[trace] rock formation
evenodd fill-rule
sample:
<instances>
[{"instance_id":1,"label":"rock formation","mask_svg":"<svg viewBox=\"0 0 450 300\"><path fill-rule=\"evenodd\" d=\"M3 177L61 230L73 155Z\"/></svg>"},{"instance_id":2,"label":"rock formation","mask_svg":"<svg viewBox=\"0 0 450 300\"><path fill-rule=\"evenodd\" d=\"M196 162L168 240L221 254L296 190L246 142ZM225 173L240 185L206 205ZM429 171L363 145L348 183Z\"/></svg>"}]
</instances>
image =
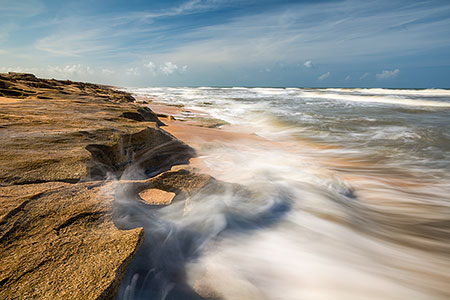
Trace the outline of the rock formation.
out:
<instances>
[{"instance_id":1,"label":"rock formation","mask_svg":"<svg viewBox=\"0 0 450 300\"><path fill-rule=\"evenodd\" d=\"M106 86L77 82L40 79L31 74L8 73L0 75L0 137L2 142L0 160L0 272L0 299L112 299L123 275L129 263L143 239L143 228L135 228L126 230L118 229L113 221L114 199L113 179L120 178L129 180L126 190L132 192L136 199L146 205L160 205L159 200L166 204L204 185L210 177L190 176L186 170L169 171L173 165L186 164L194 154L191 148L158 127L164 125L150 109L133 104L134 98L127 93ZM156 190L172 193L170 199L165 196L151 195Z\"/></svg>"}]
</instances>

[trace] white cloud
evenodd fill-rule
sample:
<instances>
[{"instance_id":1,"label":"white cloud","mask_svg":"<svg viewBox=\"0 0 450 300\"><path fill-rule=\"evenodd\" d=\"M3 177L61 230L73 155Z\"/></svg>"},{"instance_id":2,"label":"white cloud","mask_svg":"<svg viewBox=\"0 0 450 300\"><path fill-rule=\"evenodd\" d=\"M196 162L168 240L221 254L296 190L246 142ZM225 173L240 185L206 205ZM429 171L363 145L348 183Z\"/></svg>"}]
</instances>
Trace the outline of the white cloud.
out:
<instances>
[{"instance_id":1,"label":"white cloud","mask_svg":"<svg viewBox=\"0 0 450 300\"><path fill-rule=\"evenodd\" d=\"M214 10L222 7L231 5L230 1L204 0L190 0L179 5L158 11L138 11L118 14L105 17L100 16L90 17L71 16L50 21L55 22L59 25L54 27L59 29L48 35L40 37L34 43L35 48L39 50L62 56L75 56L80 57L88 55L108 54L113 55L123 56L124 54L129 55L131 49L139 49L144 48L149 49L138 42L136 47L132 45L122 46L122 40L131 37L141 37L141 40L152 39L152 44L154 43L163 44L153 40L153 34L158 35L168 29L168 26L155 26L149 29L148 24L155 21L159 18L166 18ZM31 5L13 5L5 4L7 11L16 11L20 12L25 9L30 10ZM3 1L9 3L21 2L20 1L0 0L0 12L2 12ZM173 39L164 36L163 40L173 42ZM3 26L0 32L0 38L5 28ZM27 2L38 0L23 0Z\"/></svg>"},{"instance_id":2,"label":"white cloud","mask_svg":"<svg viewBox=\"0 0 450 300\"><path fill-rule=\"evenodd\" d=\"M347 75L345 79L345 81L347 81L351 80L351 76L349 75Z\"/></svg>"},{"instance_id":3,"label":"white cloud","mask_svg":"<svg viewBox=\"0 0 450 300\"><path fill-rule=\"evenodd\" d=\"M123 12L97 16L74 14L67 17L63 14L56 18L57 26L45 27L28 42L47 53L25 48L33 58L39 57L40 65L60 61L57 56L74 56L68 62L114 61L114 65L110 66L125 73L121 62L134 59L132 66L139 66L142 75L149 75L152 68L143 68L143 62L153 59L155 74L175 74L183 72L183 64L195 67L196 72L207 74L212 81L222 67L230 74L238 69L261 69L265 66L274 66L281 61L302 68L314 67L313 63L349 65L364 62L369 58L375 62L387 57L406 56L448 46L450 40L448 18L432 17L450 12L450 3L439 5L427 5L425 1L409 5L404 2L391 3L395 9L378 9L385 7L376 2L351 0L315 3L295 2L281 6L276 10L261 10L256 14L243 13L217 22L195 23L180 30L175 30L179 22L166 22L160 19L200 12L229 4L229 0L182 1L166 10ZM29 1L0 0L0 10L11 3L28 3ZM37 25L30 22L17 22L16 26L25 27ZM2 40L5 30L3 26L0 32L0 44L7 46ZM165 66L163 62L173 62L178 70ZM13 28L9 36L20 36L19 32ZM160 76L162 81L176 79ZM16 49L6 48L11 53L17 53ZM6 57L1 65L10 64ZM22 65L26 63L16 59L15 63ZM369 78L374 79L377 72L373 72ZM357 80L360 74L355 74L353 80ZM30 59L28 65L36 64ZM165 73L160 68L160 63Z\"/></svg>"},{"instance_id":4,"label":"white cloud","mask_svg":"<svg viewBox=\"0 0 450 300\"><path fill-rule=\"evenodd\" d=\"M99 74L101 72L94 69L89 66L85 66L81 64L53 66L39 67L6 67L0 68L0 72L9 72L30 73L34 74L39 77L50 78L48 77L64 79L83 80L90 79L92 75ZM103 70L101 73L105 74Z\"/></svg>"},{"instance_id":5,"label":"white cloud","mask_svg":"<svg viewBox=\"0 0 450 300\"><path fill-rule=\"evenodd\" d=\"M107 75L107 76L116 74L117 73L113 70L107 68L103 68L105 69L101 69L103 70L101 71L103 75Z\"/></svg>"},{"instance_id":6,"label":"white cloud","mask_svg":"<svg viewBox=\"0 0 450 300\"><path fill-rule=\"evenodd\" d=\"M158 64L152 61L147 62L149 63L142 64L146 71L147 70L153 75L161 74L165 75L180 74L187 72L188 67L187 65L179 66L176 64L170 61L160 64Z\"/></svg>"},{"instance_id":7,"label":"white cloud","mask_svg":"<svg viewBox=\"0 0 450 300\"><path fill-rule=\"evenodd\" d=\"M436 8L421 5L404 7L400 10L379 11L373 2L362 2L350 0L319 4L300 4L287 6L285 10L270 11L255 15L247 15L235 18L230 22L198 28L182 35L188 42L169 46L164 52L154 53L160 61L174 60L187 62L198 65L220 64L235 65L255 65L282 60L292 64L300 59L313 62L317 61L335 63L338 58L341 63L353 63L366 60L368 56L403 55L438 46L448 46L448 30L445 21L436 19L429 22L419 22L409 25L407 32L398 25L410 23L412 19L424 20L437 12ZM343 17L341 13L337 14L337 10L349 17ZM312 21L308 16L316 16ZM433 38L428 33L434 31ZM445 8L450 11L450 4ZM332 54L328 49L333 48ZM299 58L299 53L304 56Z\"/></svg>"},{"instance_id":8,"label":"white cloud","mask_svg":"<svg viewBox=\"0 0 450 300\"><path fill-rule=\"evenodd\" d=\"M368 72L364 73L360 78L360 80L363 80L369 76L371 74Z\"/></svg>"},{"instance_id":9,"label":"white cloud","mask_svg":"<svg viewBox=\"0 0 450 300\"><path fill-rule=\"evenodd\" d=\"M34 67L0 67L0 72L6 73L9 72L26 73L35 73L39 71L39 69Z\"/></svg>"},{"instance_id":10,"label":"white cloud","mask_svg":"<svg viewBox=\"0 0 450 300\"><path fill-rule=\"evenodd\" d=\"M93 70L88 66L88 67L83 66L80 64L73 64L75 65L55 66L49 66L47 67L47 71L51 74L66 76L81 75L89 74L93 74Z\"/></svg>"},{"instance_id":11,"label":"white cloud","mask_svg":"<svg viewBox=\"0 0 450 300\"><path fill-rule=\"evenodd\" d=\"M35 44L36 49L61 56L69 56L78 57L102 53L104 53L112 46L108 43L104 32L100 29L96 28L97 29L88 29L75 33L71 33L63 32L51 35L37 40Z\"/></svg>"},{"instance_id":12,"label":"white cloud","mask_svg":"<svg viewBox=\"0 0 450 300\"><path fill-rule=\"evenodd\" d=\"M351 0L312 4L299 3L282 6L278 9L265 11L259 14L237 16L226 21L205 26L190 27L185 30L173 30L177 23L160 24L157 18L167 18L210 10L229 5L230 1L208 0L194 0L160 11L123 13L104 17L74 17L63 19L58 31L40 39L35 43L38 49L57 55L86 57L91 56L129 57L134 55L137 61L148 55L156 62L181 61L197 67L207 66L217 71L217 65L238 66L244 65L263 66L283 60L288 64L302 62L305 68L314 67L313 62L330 63L339 60L342 64L356 63L369 57L382 58L386 55L407 55L433 48L446 47L449 43L448 19L431 18L441 11L449 12L450 8L448 4L438 8L424 4L410 5L392 4L402 9L381 10L376 2ZM141 42L135 43L123 43L131 36Z\"/></svg>"},{"instance_id":13,"label":"white cloud","mask_svg":"<svg viewBox=\"0 0 450 300\"><path fill-rule=\"evenodd\" d=\"M184 15L201 12L203 11L214 10L223 6L226 6L228 1L206 0L190 0L178 6L163 10L154 12L146 12L133 14L127 17L130 18L137 18L145 20L152 19L177 16Z\"/></svg>"},{"instance_id":14,"label":"white cloud","mask_svg":"<svg viewBox=\"0 0 450 300\"><path fill-rule=\"evenodd\" d=\"M151 61L147 62L149 63L144 64L144 67L148 69L150 72L155 73L156 69L156 67L155 63L154 63Z\"/></svg>"},{"instance_id":15,"label":"white cloud","mask_svg":"<svg viewBox=\"0 0 450 300\"><path fill-rule=\"evenodd\" d=\"M130 67L132 68L128 68L126 71L126 73L127 75L138 76L140 75L140 71L138 67Z\"/></svg>"},{"instance_id":16,"label":"white cloud","mask_svg":"<svg viewBox=\"0 0 450 300\"><path fill-rule=\"evenodd\" d=\"M167 62L165 63L159 67L160 71L164 74L166 75L170 75L174 73L174 72L178 70L178 66L175 64L171 62Z\"/></svg>"},{"instance_id":17,"label":"white cloud","mask_svg":"<svg viewBox=\"0 0 450 300\"><path fill-rule=\"evenodd\" d=\"M326 73L325 73L319 76L318 79L319 80L321 81L328 78L328 76L329 78L331 74L332 73L328 72Z\"/></svg>"},{"instance_id":18,"label":"white cloud","mask_svg":"<svg viewBox=\"0 0 450 300\"><path fill-rule=\"evenodd\" d=\"M376 74L376 78L380 80L382 80L396 77L399 74L400 70L398 69L394 69L396 70L385 70L378 74Z\"/></svg>"}]
</instances>

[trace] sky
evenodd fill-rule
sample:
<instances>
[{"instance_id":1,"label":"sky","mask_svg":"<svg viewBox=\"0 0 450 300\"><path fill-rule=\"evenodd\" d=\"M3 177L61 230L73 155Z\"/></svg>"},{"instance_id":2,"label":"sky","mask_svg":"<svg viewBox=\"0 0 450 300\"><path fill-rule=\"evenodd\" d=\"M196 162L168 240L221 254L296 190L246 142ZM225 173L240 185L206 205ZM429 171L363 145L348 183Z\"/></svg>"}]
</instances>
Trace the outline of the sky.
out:
<instances>
[{"instance_id":1,"label":"sky","mask_svg":"<svg viewBox=\"0 0 450 300\"><path fill-rule=\"evenodd\" d=\"M450 1L396 1L365 1L347 0L319 1L223 0L99 0L95 1L75 0L0 0L0 72L16 71L33 73L41 77L87 81L131 87L160 86L221 86L374 87L401 88L450 88Z\"/></svg>"}]
</instances>

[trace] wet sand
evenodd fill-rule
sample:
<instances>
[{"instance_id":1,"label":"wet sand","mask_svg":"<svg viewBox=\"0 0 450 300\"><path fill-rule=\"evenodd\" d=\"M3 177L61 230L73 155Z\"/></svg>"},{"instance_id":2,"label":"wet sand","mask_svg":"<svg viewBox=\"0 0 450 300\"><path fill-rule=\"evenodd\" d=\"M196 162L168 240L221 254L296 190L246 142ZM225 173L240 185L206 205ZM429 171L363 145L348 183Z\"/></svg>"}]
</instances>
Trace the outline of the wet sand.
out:
<instances>
[{"instance_id":1,"label":"wet sand","mask_svg":"<svg viewBox=\"0 0 450 300\"><path fill-rule=\"evenodd\" d=\"M202 128L198 120L174 120L170 118L161 118L167 126L162 127L177 138L190 145L197 151L198 156L191 160L191 165L220 180L239 183L239 174L235 174L235 169L242 169L243 165L237 166L233 156L237 150L256 155L263 150L270 160L286 154L300 173L304 171L329 183L332 190L333 185L344 187L348 185L349 191L344 191L348 197L328 211L326 205L335 205L314 199L304 199L302 210L328 222L335 223L336 229L343 227L351 228L352 234L359 237L347 251L360 251L364 255L381 258L379 262L363 261L359 265L376 270L383 274L385 268L390 268L394 271L385 273L396 280L406 281L406 286L414 286L440 298L448 296L445 285L450 278L435 266L439 266L445 270L449 267L443 258L449 253L447 238L449 232L444 223L447 218L445 214L446 208L441 206L436 199L445 199L447 188L430 177L422 177L413 170L407 170L374 160L370 157L348 156L341 155L339 147L301 139L282 141L273 141L254 134L236 126L223 126L219 128ZM182 115L184 108L149 103L150 108L158 114ZM376 244L379 248L366 248L365 241ZM418 260L423 262L420 264L412 264ZM290 174L295 177L303 174ZM209 165L211 159L216 163ZM345 253L342 258L348 258Z\"/></svg>"},{"instance_id":2,"label":"wet sand","mask_svg":"<svg viewBox=\"0 0 450 300\"><path fill-rule=\"evenodd\" d=\"M265 149L269 151L291 153L295 155L301 155L301 159L314 163L321 172L327 171L327 175L331 175L345 182L355 190L358 195L359 200L365 203L379 206L394 207L416 206L418 210L422 209L422 205L417 205L404 199L413 194L418 197L422 196L431 197L426 192L434 187L439 187L439 183L429 178L418 178L412 174L400 170L396 172L380 167L377 163L366 159L355 157L343 157L327 152L327 150L339 148L337 146L318 143L298 138L294 141L272 141L238 127L227 125L220 128L214 128L202 127L201 120L190 121L170 118L169 116L180 116L186 110L182 107L172 106L156 103L147 104L155 113L168 116L160 119L167 125L162 128L193 148L200 154L190 160L190 165L205 173L222 180L233 181L233 178L223 177L223 172L208 165L202 158L203 148L207 153L211 147L219 147L231 149L254 151L256 149ZM230 157L224 154L222 158L225 165L233 165ZM397 196L394 200L390 195L394 190ZM205 115L202 111L195 111L194 114ZM315 172L313 165L310 171Z\"/></svg>"}]
</instances>

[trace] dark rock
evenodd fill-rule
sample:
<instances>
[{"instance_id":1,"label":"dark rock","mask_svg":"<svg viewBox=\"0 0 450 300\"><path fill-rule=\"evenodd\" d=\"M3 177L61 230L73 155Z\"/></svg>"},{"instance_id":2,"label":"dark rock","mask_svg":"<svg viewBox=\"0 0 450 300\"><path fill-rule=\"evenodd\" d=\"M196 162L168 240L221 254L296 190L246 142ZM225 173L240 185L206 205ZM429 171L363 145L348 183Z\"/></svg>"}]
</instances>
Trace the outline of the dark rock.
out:
<instances>
[{"instance_id":1,"label":"dark rock","mask_svg":"<svg viewBox=\"0 0 450 300\"><path fill-rule=\"evenodd\" d=\"M11 89L0 89L0 95L6 97L24 97L24 95L22 91Z\"/></svg>"},{"instance_id":2,"label":"dark rock","mask_svg":"<svg viewBox=\"0 0 450 300\"><path fill-rule=\"evenodd\" d=\"M24 73L9 72L9 78L16 80L30 81L35 82L39 81L34 74Z\"/></svg>"},{"instance_id":3,"label":"dark rock","mask_svg":"<svg viewBox=\"0 0 450 300\"><path fill-rule=\"evenodd\" d=\"M1 80L0 78L0 89L7 89L13 84L9 83L7 80Z\"/></svg>"},{"instance_id":4,"label":"dark rock","mask_svg":"<svg viewBox=\"0 0 450 300\"><path fill-rule=\"evenodd\" d=\"M122 113L121 116L122 117L141 122L144 121L150 122L154 122L159 126L167 126L163 122L159 120L157 115L149 108L148 107L145 107L137 109L137 112L131 111Z\"/></svg>"},{"instance_id":5,"label":"dark rock","mask_svg":"<svg viewBox=\"0 0 450 300\"><path fill-rule=\"evenodd\" d=\"M137 112L125 112L121 114L121 118L122 117L133 120L138 121L145 121L144 117L139 113Z\"/></svg>"}]
</instances>

